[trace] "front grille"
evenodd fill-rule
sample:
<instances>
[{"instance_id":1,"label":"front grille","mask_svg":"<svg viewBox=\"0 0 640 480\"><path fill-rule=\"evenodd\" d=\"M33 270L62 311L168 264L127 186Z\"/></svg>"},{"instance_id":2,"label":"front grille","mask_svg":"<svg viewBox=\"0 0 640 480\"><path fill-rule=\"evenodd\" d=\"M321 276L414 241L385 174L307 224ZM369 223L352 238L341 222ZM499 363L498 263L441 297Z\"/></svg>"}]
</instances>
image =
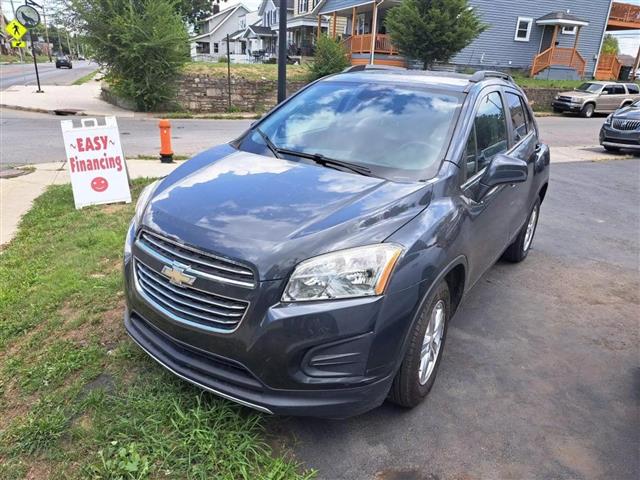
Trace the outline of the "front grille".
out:
<instances>
[{"instance_id":1,"label":"front grille","mask_svg":"<svg viewBox=\"0 0 640 480\"><path fill-rule=\"evenodd\" d=\"M558 100L564 102L571 102L572 98L573 97L563 96L559 96Z\"/></svg>"},{"instance_id":2,"label":"front grille","mask_svg":"<svg viewBox=\"0 0 640 480\"><path fill-rule=\"evenodd\" d=\"M168 278L136 259L134 264L136 279L140 291L154 308L178 321L190 323L218 330L232 331L239 325L249 305L248 302L227 298L197 289L190 286L178 286L170 282Z\"/></svg>"},{"instance_id":3,"label":"front grille","mask_svg":"<svg viewBox=\"0 0 640 480\"><path fill-rule=\"evenodd\" d=\"M175 261L189 266L189 270L200 275L221 282L250 288L254 288L256 284L254 273L252 269L239 263L201 251L195 248L180 244L148 231L141 231L138 240L138 245L149 253L163 260Z\"/></svg>"},{"instance_id":4,"label":"front grille","mask_svg":"<svg viewBox=\"0 0 640 480\"><path fill-rule=\"evenodd\" d=\"M635 130L640 129L640 120L630 120L618 119L614 118L612 123L612 127L617 130L626 131L631 131Z\"/></svg>"}]
</instances>

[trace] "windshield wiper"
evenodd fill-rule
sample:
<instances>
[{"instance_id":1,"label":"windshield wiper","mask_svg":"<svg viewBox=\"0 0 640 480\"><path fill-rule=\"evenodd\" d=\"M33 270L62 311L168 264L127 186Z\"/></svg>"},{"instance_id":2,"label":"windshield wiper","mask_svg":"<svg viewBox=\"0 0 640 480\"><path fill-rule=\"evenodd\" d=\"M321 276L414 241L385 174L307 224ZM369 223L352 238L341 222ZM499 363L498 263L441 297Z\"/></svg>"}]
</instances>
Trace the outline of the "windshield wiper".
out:
<instances>
[{"instance_id":1,"label":"windshield wiper","mask_svg":"<svg viewBox=\"0 0 640 480\"><path fill-rule=\"evenodd\" d=\"M277 148L278 153L295 156L312 160L320 165L337 167L341 167L362 175L368 176L372 176L372 173L370 169L364 166L340 160L330 158L318 153L311 154L311 153L302 152L281 148Z\"/></svg>"},{"instance_id":2,"label":"windshield wiper","mask_svg":"<svg viewBox=\"0 0 640 480\"><path fill-rule=\"evenodd\" d=\"M270 150L276 158L282 158L279 153L279 149L271 140L266 133L263 132L260 128L256 127L255 130L262 138L266 145Z\"/></svg>"}]
</instances>

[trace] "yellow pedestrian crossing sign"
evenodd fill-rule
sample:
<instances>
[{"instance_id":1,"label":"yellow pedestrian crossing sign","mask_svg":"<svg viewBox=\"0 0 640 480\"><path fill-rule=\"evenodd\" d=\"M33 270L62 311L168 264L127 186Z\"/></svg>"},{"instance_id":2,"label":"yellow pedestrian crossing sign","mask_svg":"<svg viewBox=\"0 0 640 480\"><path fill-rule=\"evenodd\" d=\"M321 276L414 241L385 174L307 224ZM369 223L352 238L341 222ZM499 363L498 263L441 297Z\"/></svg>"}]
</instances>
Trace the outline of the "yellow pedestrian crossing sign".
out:
<instances>
[{"instance_id":1,"label":"yellow pedestrian crossing sign","mask_svg":"<svg viewBox=\"0 0 640 480\"><path fill-rule=\"evenodd\" d=\"M11 43L13 48L26 48L27 46L27 45L26 41L22 40L20 40L12 39Z\"/></svg>"},{"instance_id":2,"label":"yellow pedestrian crossing sign","mask_svg":"<svg viewBox=\"0 0 640 480\"><path fill-rule=\"evenodd\" d=\"M6 25L6 31L16 40L20 40L24 35L27 31L24 25L17 21L18 20L14 20Z\"/></svg>"}]
</instances>

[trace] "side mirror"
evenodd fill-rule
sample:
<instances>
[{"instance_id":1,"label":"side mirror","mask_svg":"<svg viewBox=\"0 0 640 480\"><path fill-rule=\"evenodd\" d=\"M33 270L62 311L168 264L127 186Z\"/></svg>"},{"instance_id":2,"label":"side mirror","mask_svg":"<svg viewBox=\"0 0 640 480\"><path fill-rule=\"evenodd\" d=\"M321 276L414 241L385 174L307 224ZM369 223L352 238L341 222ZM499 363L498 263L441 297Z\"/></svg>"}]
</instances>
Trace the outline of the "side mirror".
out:
<instances>
[{"instance_id":1,"label":"side mirror","mask_svg":"<svg viewBox=\"0 0 640 480\"><path fill-rule=\"evenodd\" d=\"M503 154L498 154L492 159L481 178L479 183L478 198L482 198L493 188L499 185L506 184L521 183L526 181L528 177L528 166L526 161Z\"/></svg>"}]
</instances>

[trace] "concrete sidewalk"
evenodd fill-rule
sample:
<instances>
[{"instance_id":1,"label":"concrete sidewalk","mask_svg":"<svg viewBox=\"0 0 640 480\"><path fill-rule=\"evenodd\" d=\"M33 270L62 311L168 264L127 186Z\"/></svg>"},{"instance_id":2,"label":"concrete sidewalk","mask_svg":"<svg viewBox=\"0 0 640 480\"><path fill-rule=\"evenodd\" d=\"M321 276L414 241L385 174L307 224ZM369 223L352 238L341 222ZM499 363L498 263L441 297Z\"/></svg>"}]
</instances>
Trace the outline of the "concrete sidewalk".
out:
<instances>
[{"instance_id":1,"label":"concrete sidewalk","mask_svg":"<svg viewBox=\"0 0 640 480\"><path fill-rule=\"evenodd\" d=\"M134 112L120 108L103 101L100 97L101 88L99 81L90 81L81 85L55 86L43 86L44 93L36 93L37 86L12 86L0 92L0 106L8 108L46 113L53 113L57 110L77 111L80 115L102 116L134 117Z\"/></svg>"},{"instance_id":2,"label":"concrete sidewalk","mask_svg":"<svg viewBox=\"0 0 640 480\"><path fill-rule=\"evenodd\" d=\"M4 245L12 239L16 232L21 218L31 207L34 200L50 185L69 183L70 179L67 165L59 162L34 165L35 171L26 175L7 179L0 179L0 245ZM165 177L183 162L165 164L152 160L128 160L127 164L129 172L131 178L154 177Z\"/></svg>"}]
</instances>

